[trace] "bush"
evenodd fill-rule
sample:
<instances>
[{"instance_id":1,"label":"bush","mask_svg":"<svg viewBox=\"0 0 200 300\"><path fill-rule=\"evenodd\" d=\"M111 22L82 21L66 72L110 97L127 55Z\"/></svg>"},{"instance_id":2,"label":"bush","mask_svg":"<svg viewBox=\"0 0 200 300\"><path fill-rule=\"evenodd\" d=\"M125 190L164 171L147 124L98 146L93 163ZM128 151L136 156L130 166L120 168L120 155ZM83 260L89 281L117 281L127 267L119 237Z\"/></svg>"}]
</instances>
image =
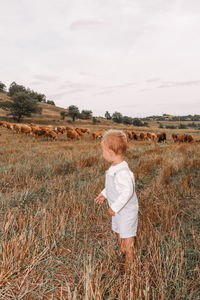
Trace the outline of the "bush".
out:
<instances>
[{"instance_id":1,"label":"bush","mask_svg":"<svg viewBox=\"0 0 200 300\"><path fill-rule=\"evenodd\" d=\"M82 110L80 114L79 113L79 118L84 120L88 120L92 118L92 111L90 110Z\"/></svg>"},{"instance_id":2,"label":"bush","mask_svg":"<svg viewBox=\"0 0 200 300\"><path fill-rule=\"evenodd\" d=\"M196 128L200 125L193 122L192 123L188 123L187 126L192 128Z\"/></svg>"},{"instance_id":3,"label":"bush","mask_svg":"<svg viewBox=\"0 0 200 300\"><path fill-rule=\"evenodd\" d=\"M170 125L166 125L166 129L176 129L177 127L178 126Z\"/></svg>"},{"instance_id":4,"label":"bush","mask_svg":"<svg viewBox=\"0 0 200 300\"><path fill-rule=\"evenodd\" d=\"M6 85L4 84L0 81L0 92L5 92L6 90Z\"/></svg>"},{"instance_id":5,"label":"bush","mask_svg":"<svg viewBox=\"0 0 200 300\"><path fill-rule=\"evenodd\" d=\"M136 126L140 127L147 126L148 126L148 123L146 122L143 123L140 119L136 118L134 119L133 120L133 125Z\"/></svg>"},{"instance_id":6,"label":"bush","mask_svg":"<svg viewBox=\"0 0 200 300\"><path fill-rule=\"evenodd\" d=\"M111 120L112 118L109 112L107 111L106 110L105 117L107 120Z\"/></svg>"},{"instance_id":7,"label":"bush","mask_svg":"<svg viewBox=\"0 0 200 300\"><path fill-rule=\"evenodd\" d=\"M99 120L94 117L92 119L93 124L95 125L101 122L99 121L101 120Z\"/></svg>"},{"instance_id":8,"label":"bush","mask_svg":"<svg viewBox=\"0 0 200 300\"><path fill-rule=\"evenodd\" d=\"M131 117L125 116L123 118L123 124L128 124L128 125L132 124L133 120Z\"/></svg>"},{"instance_id":9,"label":"bush","mask_svg":"<svg viewBox=\"0 0 200 300\"><path fill-rule=\"evenodd\" d=\"M47 102L45 103L52 105L56 106L55 105L55 104L53 100L47 100Z\"/></svg>"},{"instance_id":10,"label":"bush","mask_svg":"<svg viewBox=\"0 0 200 300\"><path fill-rule=\"evenodd\" d=\"M180 129L187 129L187 126L181 123L180 123L178 127Z\"/></svg>"},{"instance_id":11,"label":"bush","mask_svg":"<svg viewBox=\"0 0 200 300\"><path fill-rule=\"evenodd\" d=\"M123 121L123 117L121 113L117 112L115 112L112 116L112 120L117 123L122 123Z\"/></svg>"}]
</instances>

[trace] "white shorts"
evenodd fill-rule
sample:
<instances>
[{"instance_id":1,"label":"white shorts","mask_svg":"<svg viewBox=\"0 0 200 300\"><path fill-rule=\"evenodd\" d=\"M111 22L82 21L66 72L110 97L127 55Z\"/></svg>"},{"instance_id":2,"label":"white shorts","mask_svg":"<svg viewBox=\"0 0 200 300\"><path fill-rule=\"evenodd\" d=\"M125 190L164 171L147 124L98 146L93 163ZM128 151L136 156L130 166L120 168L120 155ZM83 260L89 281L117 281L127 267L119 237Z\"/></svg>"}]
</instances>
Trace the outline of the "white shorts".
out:
<instances>
[{"instance_id":1,"label":"white shorts","mask_svg":"<svg viewBox=\"0 0 200 300\"><path fill-rule=\"evenodd\" d=\"M128 216L125 214L115 213L115 214L112 218L112 230L120 235L120 238L128 238L136 236L137 231L138 217L138 211L133 211L130 217L130 212Z\"/></svg>"}]
</instances>

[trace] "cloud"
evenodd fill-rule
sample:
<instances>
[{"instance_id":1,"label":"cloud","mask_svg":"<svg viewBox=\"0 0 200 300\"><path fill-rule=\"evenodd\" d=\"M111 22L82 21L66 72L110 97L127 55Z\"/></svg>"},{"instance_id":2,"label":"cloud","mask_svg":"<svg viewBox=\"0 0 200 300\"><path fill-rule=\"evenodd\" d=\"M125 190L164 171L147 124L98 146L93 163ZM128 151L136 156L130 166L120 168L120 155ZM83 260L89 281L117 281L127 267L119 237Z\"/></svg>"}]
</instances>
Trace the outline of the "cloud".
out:
<instances>
[{"instance_id":1,"label":"cloud","mask_svg":"<svg viewBox=\"0 0 200 300\"><path fill-rule=\"evenodd\" d=\"M129 82L121 84L116 84L108 86L101 87L99 91L93 94L94 96L105 95L109 95L115 92L117 92L118 89L123 89L129 87L135 86L138 83L132 82Z\"/></svg>"},{"instance_id":2,"label":"cloud","mask_svg":"<svg viewBox=\"0 0 200 300\"><path fill-rule=\"evenodd\" d=\"M108 91L104 90L106 91L101 91L93 94L93 96L98 96L105 95L109 95L113 93L115 91L111 90L106 90Z\"/></svg>"},{"instance_id":3,"label":"cloud","mask_svg":"<svg viewBox=\"0 0 200 300\"><path fill-rule=\"evenodd\" d=\"M65 92L65 95L72 94L81 93L79 92L83 92L86 90L84 89L78 88L80 89L76 89L68 91Z\"/></svg>"},{"instance_id":4,"label":"cloud","mask_svg":"<svg viewBox=\"0 0 200 300\"><path fill-rule=\"evenodd\" d=\"M96 18L87 18L85 19L81 19L76 21L72 23L71 24L69 28L71 29L69 30L76 30L87 29L89 28L103 25L106 22L102 19Z\"/></svg>"},{"instance_id":5,"label":"cloud","mask_svg":"<svg viewBox=\"0 0 200 300\"><path fill-rule=\"evenodd\" d=\"M140 92L144 92L152 90L153 89L148 88L144 88L139 90Z\"/></svg>"},{"instance_id":6,"label":"cloud","mask_svg":"<svg viewBox=\"0 0 200 300\"><path fill-rule=\"evenodd\" d=\"M80 75L84 77L84 76L89 77L101 77L101 75L93 73L87 72L79 72Z\"/></svg>"},{"instance_id":7,"label":"cloud","mask_svg":"<svg viewBox=\"0 0 200 300\"><path fill-rule=\"evenodd\" d=\"M132 86L134 86L138 83L132 82L128 82L123 84L117 84L110 87L112 88L116 88L114 89L122 88L126 88Z\"/></svg>"},{"instance_id":8,"label":"cloud","mask_svg":"<svg viewBox=\"0 0 200 300\"><path fill-rule=\"evenodd\" d=\"M38 82L42 83L43 82L49 82L49 81L53 82L58 81L58 77L57 76L49 75L45 75L37 74L33 76L37 81Z\"/></svg>"},{"instance_id":9,"label":"cloud","mask_svg":"<svg viewBox=\"0 0 200 300\"><path fill-rule=\"evenodd\" d=\"M147 83L151 83L158 82L162 79L160 78L153 78L146 80Z\"/></svg>"},{"instance_id":10,"label":"cloud","mask_svg":"<svg viewBox=\"0 0 200 300\"><path fill-rule=\"evenodd\" d=\"M180 82L176 81L178 82L173 81L175 82L171 81L167 81L161 82L163 83L159 86L157 87L160 88L170 88L184 86L196 86L200 85L200 80L194 80L192 81L178 81Z\"/></svg>"}]
</instances>

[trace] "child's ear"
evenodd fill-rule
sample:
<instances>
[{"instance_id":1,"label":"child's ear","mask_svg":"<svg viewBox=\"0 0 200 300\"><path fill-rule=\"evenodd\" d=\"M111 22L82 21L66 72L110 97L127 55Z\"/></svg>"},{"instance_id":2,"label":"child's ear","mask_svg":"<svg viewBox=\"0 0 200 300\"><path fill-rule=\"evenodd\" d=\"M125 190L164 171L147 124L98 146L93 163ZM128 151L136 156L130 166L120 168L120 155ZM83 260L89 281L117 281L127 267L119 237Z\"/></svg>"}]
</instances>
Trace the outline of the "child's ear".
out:
<instances>
[{"instance_id":1,"label":"child's ear","mask_svg":"<svg viewBox=\"0 0 200 300\"><path fill-rule=\"evenodd\" d=\"M109 153L112 155L116 154L115 153L112 149L108 149Z\"/></svg>"}]
</instances>

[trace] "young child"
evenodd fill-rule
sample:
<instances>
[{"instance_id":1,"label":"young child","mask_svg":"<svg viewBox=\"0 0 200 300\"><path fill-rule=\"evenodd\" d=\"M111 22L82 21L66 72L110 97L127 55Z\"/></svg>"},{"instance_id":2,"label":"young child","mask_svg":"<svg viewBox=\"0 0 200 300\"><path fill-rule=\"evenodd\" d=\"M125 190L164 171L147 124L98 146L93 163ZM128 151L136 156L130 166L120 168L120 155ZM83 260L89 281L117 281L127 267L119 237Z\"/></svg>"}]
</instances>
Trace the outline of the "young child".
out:
<instances>
[{"instance_id":1,"label":"young child","mask_svg":"<svg viewBox=\"0 0 200 300\"><path fill-rule=\"evenodd\" d=\"M105 160L111 163L110 168L106 172L106 178L105 189L93 200L100 205L107 198L109 206L108 211L109 215L112 216L112 229L115 233L119 242L121 251L126 254L126 263L132 261L133 257L134 238L135 238L137 230L138 210L138 200L135 191L135 186L134 175L130 170L127 163L124 160L124 156L127 146L127 139L125 133L119 130L109 130L104 133L101 143L102 153Z\"/></svg>"}]
</instances>

